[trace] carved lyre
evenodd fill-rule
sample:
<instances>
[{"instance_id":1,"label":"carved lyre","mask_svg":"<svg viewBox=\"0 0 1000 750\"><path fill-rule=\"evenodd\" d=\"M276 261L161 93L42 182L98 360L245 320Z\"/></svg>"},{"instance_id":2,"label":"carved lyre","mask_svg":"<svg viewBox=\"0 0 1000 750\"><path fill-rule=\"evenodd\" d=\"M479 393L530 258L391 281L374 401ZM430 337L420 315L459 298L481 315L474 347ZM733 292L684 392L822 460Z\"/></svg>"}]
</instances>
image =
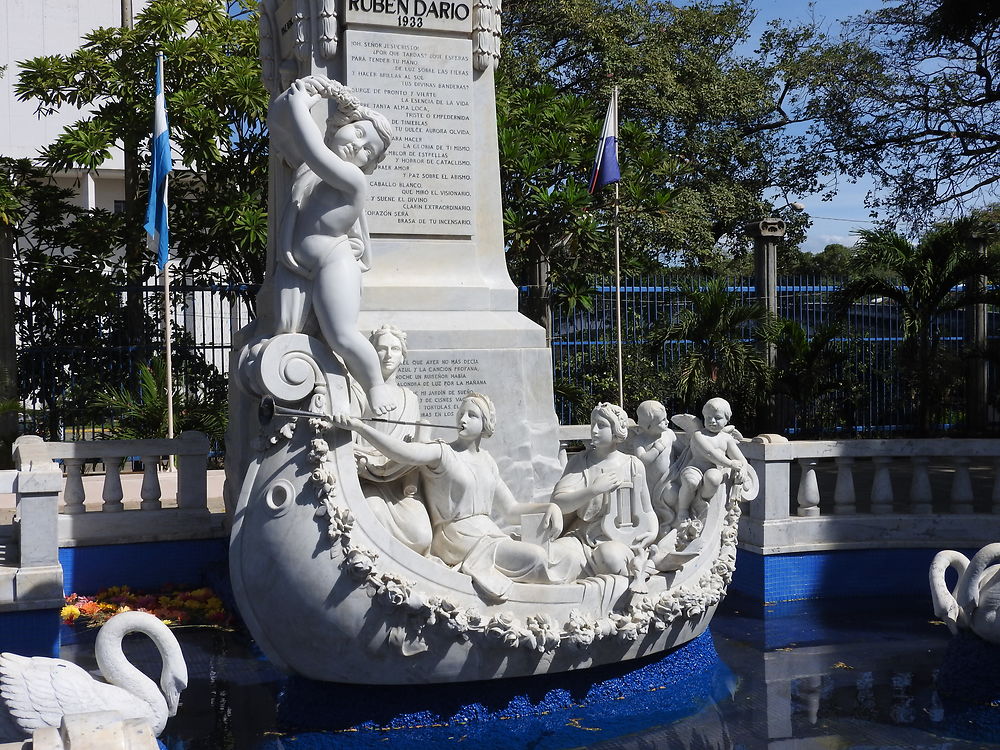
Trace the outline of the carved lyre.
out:
<instances>
[{"instance_id":1,"label":"carved lyre","mask_svg":"<svg viewBox=\"0 0 1000 750\"><path fill-rule=\"evenodd\" d=\"M629 475L627 480L622 482L619 487L604 494L602 500L602 508L604 515L601 524L602 529L607 537L631 547L638 538L654 530L650 520L652 514L646 509L642 508L642 493L636 491L634 465L629 461Z\"/></svg>"}]
</instances>

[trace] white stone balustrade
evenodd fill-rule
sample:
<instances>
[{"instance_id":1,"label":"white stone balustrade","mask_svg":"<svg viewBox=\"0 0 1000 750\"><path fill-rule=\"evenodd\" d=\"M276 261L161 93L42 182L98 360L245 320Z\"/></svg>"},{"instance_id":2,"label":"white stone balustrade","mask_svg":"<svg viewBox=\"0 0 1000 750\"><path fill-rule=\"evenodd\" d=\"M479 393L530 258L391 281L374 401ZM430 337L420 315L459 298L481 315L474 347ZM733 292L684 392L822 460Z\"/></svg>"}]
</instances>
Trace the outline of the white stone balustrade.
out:
<instances>
[{"instance_id":1,"label":"white stone balustrade","mask_svg":"<svg viewBox=\"0 0 1000 750\"><path fill-rule=\"evenodd\" d=\"M58 481L50 522L57 533L58 547L131 542L209 538L224 534L223 514L209 512L207 462L209 447L208 437L199 431L183 432L178 438L123 441L44 442L30 435L20 439L18 500L20 505L26 460L34 466L47 465ZM143 465L141 489L126 491L121 470L123 462L140 458ZM177 469L166 484L177 484L176 500L162 497L161 466L168 455L175 457ZM94 475L84 476L84 466L102 462L105 471L99 497L87 497L86 486L92 483ZM62 489L62 506L58 506L58 491ZM64 480L57 462L62 462L65 473Z\"/></svg>"},{"instance_id":2,"label":"white stone balustrade","mask_svg":"<svg viewBox=\"0 0 1000 750\"><path fill-rule=\"evenodd\" d=\"M762 553L885 546L900 547L976 547L994 540L1000 505L1000 440L960 439L892 439L886 440L802 441L766 443L754 441L740 446L760 477L760 498L749 506L740 527L740 546Z\"/></svg>"}]
</instances>

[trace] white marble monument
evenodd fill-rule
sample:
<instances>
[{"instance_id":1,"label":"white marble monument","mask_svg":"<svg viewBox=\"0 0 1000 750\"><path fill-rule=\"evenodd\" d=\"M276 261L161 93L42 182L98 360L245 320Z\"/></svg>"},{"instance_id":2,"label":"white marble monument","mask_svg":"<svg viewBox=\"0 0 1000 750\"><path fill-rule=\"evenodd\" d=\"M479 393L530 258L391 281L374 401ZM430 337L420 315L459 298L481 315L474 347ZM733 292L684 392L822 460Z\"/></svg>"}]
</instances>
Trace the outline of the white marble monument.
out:
<instances>
[{"instance_id":1,"label":"white marble monument","mask_svg":"<svg viewBox=\"0 0 1000 750\"><path fill-rule=\"evenodd\" d=\"M704 419L674 417L691 432L675 467L663 424L640 456L619 450L627 438L627 416L617 405L599 404L593 412L590 446L560 469L549 358L541 330L519 315L503 259L492 72L499 32L498 10L489 2L347 0L335 2L263 2L261 19L265 78L271 89L271 237L267 278L258 299L258 318L241 336L232 371L226 489L233 513L229 569L242 616L269 659L291 672L319 680L388 684L475 680L563 671L636 658L684 643L704 631L733 574L739 503L756 495L755 476L740 452L727 403L715 399L705 406ZM645 469L656 448L657 490L663 496L654 504Z\"/></svg>"}]
</instances>

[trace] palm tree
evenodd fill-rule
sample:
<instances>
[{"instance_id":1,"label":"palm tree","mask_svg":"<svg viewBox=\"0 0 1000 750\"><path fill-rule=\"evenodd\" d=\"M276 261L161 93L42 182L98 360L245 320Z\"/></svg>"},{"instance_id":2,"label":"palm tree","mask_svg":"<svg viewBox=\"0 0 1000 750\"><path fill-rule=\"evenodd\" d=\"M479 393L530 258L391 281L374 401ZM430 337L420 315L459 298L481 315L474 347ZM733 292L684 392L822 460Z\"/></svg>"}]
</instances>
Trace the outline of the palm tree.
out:
<instances>
[{"instance_id":1,"label":"palm tree","mask_svg":"<svg viewBox=\"0 0 1000 750\"><path fill-rule=\"evenodd\" d=\"M94 403L112 411L115 417L114 424L103 433L106 438L127 440L166 437L167 429L166 368L163 358L156 357L148 364L140 363L138 367L138 390L134 392L124 387L109 386L94 396ZM225 402L189 390L174 384L173 401L177 434L186 430L197 430L207 433L210 438L221 441L225 432L227 416Z\"/></svg>"},{"instance_id":2,"label":"palm tree","mask_svg":"<svg viewBox=\"0 0 1000 750\"><path fill-rule=\"evenodd\" d=\"M852 278L836 294L842 310L862 297L883 297L895 303L902 318L904 340L897 354L897 365L911 383L916 415L916 426L921 435L930 431L932 404L942 404L947 391L958 377L952 368L942 367L940 340L936 320L941 315L980 302L996 302L996 293L967 283L971 279L980 275L996 278L998 266L994 257L973 251L968 242L976 225L970 220L960 220L935 227L914 244L898 233L886 229L862 230L850 266Z\"/></svg>"},{"instance_id":3,"label":"palm tree","mask_svg":"<svg viewBox=\"0 0 1000 750\"><path fill-rule=\"evenodd\" d=\"M671 376L676 396L685 407L699 413L704 401L717 395L727 398L744 419L748 419L767 396L772 376L759 342L761 329L769 320L765 307L758 302L746 303L728 289L729 281L724 278L713 278L697 283L690 282L682 285L681 290L689 305L668 322L662 321L651 331L651 340L661 347L670 341L687 343L687 347L673 363Z\"/></svg>"}]
</instances>

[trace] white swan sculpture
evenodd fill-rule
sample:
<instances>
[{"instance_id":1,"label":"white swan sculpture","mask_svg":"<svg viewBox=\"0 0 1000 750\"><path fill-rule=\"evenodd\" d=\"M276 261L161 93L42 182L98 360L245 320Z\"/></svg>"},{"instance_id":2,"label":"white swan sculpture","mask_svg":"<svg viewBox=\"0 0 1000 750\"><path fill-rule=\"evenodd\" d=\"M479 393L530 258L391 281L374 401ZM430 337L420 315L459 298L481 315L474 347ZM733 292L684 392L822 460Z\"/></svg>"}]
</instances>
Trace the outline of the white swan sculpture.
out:
<instances>
[{"instance_id":1,"label":"white swan sculpture","mask_svg":"<svg viewBox=\"0 0 1000 750\"><path fill-rule=\"evenodd\" d=\"M9 653L0 653L0 703L8 716L0 717L0 727L7 718L26 737L41 727L58 727L64 715L101 711L115 711L124 719L138 718L149 721L156 735L161 733L169 716L176 715L180 693L187 686L188 674L182 651L173 633L153 615L140 612L125 612L113 616L102 627L96 639L96 656L99 669L108 684L98 681L82 668L65 660L42 657L27 657ZM123 636L132 632L144 633L151 638L159 651L162 663L159 686L126 659L122 647Z\"/></svg>"},{"instance_id":2,"label":"white swan sculpture","mask_svg":"<svg viewBox=\"0 0 1000 750\"><path fill-rule=\"evenodd\" d=\"M956 635L959 629L969 629L985 640L1000 644L1000 563L1000 542L984 546L971 560L955 550L944 550L938 553L933 560L929 571L930 586L935 615L946 623L952 633ZM945 580L945 573L950 567L958 571L958 579L953 589L949 590Z\"/></svg>"}]
</instances>

